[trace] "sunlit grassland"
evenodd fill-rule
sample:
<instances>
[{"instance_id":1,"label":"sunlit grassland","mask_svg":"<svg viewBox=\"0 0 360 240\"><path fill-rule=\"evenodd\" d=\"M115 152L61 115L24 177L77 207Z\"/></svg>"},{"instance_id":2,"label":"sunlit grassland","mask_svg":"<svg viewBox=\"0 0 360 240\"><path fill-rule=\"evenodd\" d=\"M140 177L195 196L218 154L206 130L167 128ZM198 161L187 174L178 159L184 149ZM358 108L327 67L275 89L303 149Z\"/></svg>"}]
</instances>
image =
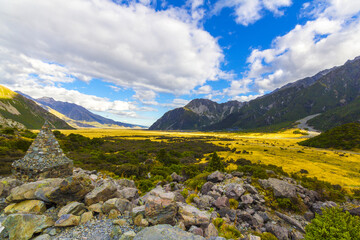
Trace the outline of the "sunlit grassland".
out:
<instances>
[{"instance_id":1,"label":"sunlit grassland","mask_svg":"<svg viewBox=\"0 0 360 240\"><path fill-rule=\"evenodd\" d=\"M78 130L60 130L65 134L76 133L92 138L96 137L115 136L122 138L143 140L144 139L149 139L153 141L167 141L166 137L193 138L202 138L217 145L227 146L234 151L222 152L218 154L227 161L235 160L242 158L249 160L255 163L271 164L283 167L287 173L298 172L303 169L308 171L307 177L316 177L321 180L340 185L347 188L360 188L360 155L357 153L332 150L327 150L300 146L296 143L305 139L303 134L294 134L294 129L283 132L275 133L234 133L212 132L174 132L121 129L80 129ZM234 169L234 165L228 166ZM200 161L207 161L203 159Z\"/></svg>"}]
</instances>

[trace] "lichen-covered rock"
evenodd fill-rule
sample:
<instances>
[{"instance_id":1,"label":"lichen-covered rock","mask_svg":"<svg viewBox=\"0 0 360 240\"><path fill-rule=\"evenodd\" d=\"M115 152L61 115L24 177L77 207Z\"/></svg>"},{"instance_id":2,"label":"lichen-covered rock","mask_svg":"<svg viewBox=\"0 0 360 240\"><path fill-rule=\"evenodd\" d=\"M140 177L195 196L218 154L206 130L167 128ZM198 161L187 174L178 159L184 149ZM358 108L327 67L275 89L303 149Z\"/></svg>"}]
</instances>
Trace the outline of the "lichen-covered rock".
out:
<instances>
[{"instance_id":1,"label":"lichen-covered rock","mask_svg":"<svg viewBox=\"0 0 360 240\"><path fill-rule=\"evenodd\" d=\"M116 181L116 184L121 188L127 188L125 187L132 188L136 188L136 185L134 181L132 180L127 179L123 178L124 179L120 179Z\"/></svg>"},{"instance_id":2,"label":"lichen-covered rock","mask_svg":"<svg viewBox=\"0 0 360 240\"><path fill-rule=\"evenodd\" d=\"M120 240L133 240L136 235L137 234L133 231L127 231L129 232L125 232L119 239Z\"/></svg>"},{"instance_id":3,"label":"lichen-covered rock","mask_svg":"<svg viewBox=\"0 0 360 240\"><path fill-rule=\"evenodd\" d=\"M89 209L90 211L98 213L102 213L102 208L103 204L101 203L95 203L97 204L93 204L88 207L88 211Z\"/></svg>"},{"instance_id":4,"label":"lichen-covered rock","mask_svg":"<svg viewBox=\"0 0 360 240\"><path fill-rule=\"evenodd\" d=\"M215 202L214 201L214 206L218 208L218 209L225 208L229 208L230 206L229 200L228 198L224 196L225 197L221 197L217 198Z\"/></svg>"},{"instance_id":5,"label":"lichen-covered rock","mask_svg":"<svg viewBox=\"0 0 360 240\"><path fill-rule=\"evenodd\" d=\"M217 237L218 235L218 231L213 223L210 223L206 229L205 230L204 235L206 238Z\"/></svg>"},{"instance_id":6,"label":"lichen-covered rock","mask_svg":"<svg viewBox=\"0 0 360 240\"><path fill-rule=\"evenodd\" d=\"M110 180L109 181L105 181L102 185L98 186L90 192L85 196L85 202L87 206L97 203L101 201L105 202L107 200L115 197L115 193L117 190L117 188L114 182Z\"/></svg>"},{"instance_id":7,"label":"lichen-covered rock","mask_svg":"<svg viewBox=\"0 0 360 240\"><path fill-rule=\"evenodd\" d=\"M296 190L296 186L285 181L274 178L270 178L267 180L262 180L262 186L266 188L270 187L273 191L275 197L294 198L298 197L297 196Z\"/></svg>"},{"instance_id":8,"label":"lichen-covered rock","mask_svg":"<svg viewBox=\"0 0 360 240\"><path fill-rule=\"evenodd\" d=\"M0 198L5 198L11 193L11 189L12 189L23 184L20 180L14 178L8 177L6 178L2 178L0 181Z\"/></svg>"},{"instance_id":9,"label":"lichen-covered rock","mask_svg":"<svg viewBox=\"0 0 360 240\"><path fill-rule=\"evenodd\" d=\"M182 230L176 227L172 227L171 225L165 224L160 224L162 225L157 225L152 227L148 227L139 232L135 237L134 240L205 240L205 238Z\"/></svg>"},{"instance_id":10,"label":"lichen-covered rock","mask_svg":"<svg viewBox=\"0 0 360 240\"><path fill-rule=\"evenodd\" d=\"M24 213L42 214L43 213L46 211L46 206L44 202L39 200L26 200L18 203L14 203L7 206L4 210L5 214Z\"/></svg>"},{"instance_id":11,"label":"lichen-covered rock","mask_svg":"<svg viewBox=\"0 0 360 240\"><path fill-rule=\"evenodd\" d=\"M48 234L43 234L33 239L34 240L51 240L51 236Z\"/></svg>"},{"instance_id":12,"label":"lichen-covered rock","mask_svg":"<svg viewBox=\"0 0 360 240\"><path fill-rule=\"evenodd\" d=\"M161 224L175 224L175 216L177 212L177 206L175 201L170 199L157 197L155 196L149 196L145 204L145 216L146 218L149 222L150 223L154 225Z\"/></svg>"},{"instance_id":13,"label":"lichen-covered rock","mask_svg":"<svg viewBox=\"0 0 360 240\"><path fill-rule=\"evenodd\" d=\"M210 215L211 214L206 211L202 211L195 207L187 204L182 203L178 203L177 202L179 219L183 222L185 226L195 225L200 226L208 225L210 222Z\"/></svg>"},{"instance_id":14,"label":"lichen-covered rock","mask_svg":"<svg viewBox=\"0 0 360 240\"><path fill-rule=\"evenodd\" d=\"M225 186L225 194L228 198L232 198L238 200L245 192L245 190L241 184L234 183L230 183Z\"/></svg>"},{"instance_id":15,"label":"lichen-covered rock","mask_svg":"<svg viewBox=\"0 0 360 240\"><path fill-rule=\"evenodd\" d=\"M215 199L210 196L206 195L204 195L198 198L194 198L194 202L199 209L204 210L208 210L210 209L212 204L215 200Z\"/></svg>"},{"instance_id":16,"label":"lichen-covered rock","mask_svg":"<svg viewBox=\"0 0 360 240\"><path fill-rule=\"evenodd\" d=\"M208 181L216 183L219 182L223 181L225 177L225 175L218 171L214 171L216 172L211 173L207 178Z\"/></svg>"},{"instance_id":17,"label":"lichen-covered rock","mask_svg":"<svg viewBox=\"0 0 360 240\"><path fill-rule=\"evenodd\" d=\"M279 240L288 240L289 238L289 231L285 228L279 225L270 223L268 223L264 226L266 227L266 231L271 233L276 236Z\"/></svg>"},{"instance_id":18,"label":"lichen-covered rock","mask_svg":"<svg viewBox=\"0 0 360 240\"><path fill-rule=\"evenodd\" d=\"M79 225L80 221L80 216L76 216L71 214L64 214L55 222L55 226L60 227L75 226Z\"/></svg>"},{"instance_id":19,"label":"lichen-covered rock","mask_svg":"<svg viewBox=\"0 0 360 240\"><path fill-rule=\"evenodd\" d=\"M109 213L112 209L116 209L117 210L121 213L123 213L126 211L132 212L133 204L129 201L125 199L118 198L114 198L106 201L102 206L102 208L101 208L103 213Z\"/></svg>"},{"instance_id":20,"label":"lichen-covered rock","mask_svg":"<svg viewBox=\"0 0 360 240\"><path fill-rule=\"evenodd\" d=\"M250 194L246 194L246 195L241 196L241 202L244 204L252 204L254 200L253 199Z\"/></svg>"},{"instance_id":21,"label":"lichen-covered rock","mask_svg":"<svg viewBox=\"0 0 360 240\"><path fill-rule=\"evenodd\" d=\"M350 208L349 213L354 216L359 216L360 218L360 207L355 208L351 209Z\"/></svg>"},{"instance_id":22,"label":"lichen-covered rock","mask_svg":"<svg viewBox=\"0 0 360 240\"><path fill-rule=\"evenodd\" d=\"M335 207L338 205L334 202L330 201L323 202L319 201L315 203L311 206L313 212L321 215L322 214L322 210L325 208L330 208Z\"/></svg>"},{"instance_id":23,"label":"lichen-covered rock","mask_svg":"<svg viewBox=\"0 0 360 240\"><path fill-rule=\"evenodd\" d=\"M205 195L209 192L210 192L212 188L214 185L215 184L211 182L207 182L202 186L201 190L201 194Z\"/></svg>"},{"instance_id":24,"label":"lichen-covered rock","mask_svg":"<svg viewBox=\"0 0 360 240\"><path fill-rule=\"evenodd\" d=\"M133 208L132 211L131 216L132 214L132 218L134 218L138 216L138 215L142 215L144 218L145 214L145 205L141 205L143 206L138 206Z\"/></svg>"},{"instance_id":25,"label":"lichen-covered rock","mask_svg":"<svg viewBox=\"0 0 360 240\"><path fill-rule=\"evenodd\" d=\"M86 194L87 194L94 189L91 179L87 175L83 174L75 175L66 178L61 182L59 186L45 194L46 198L50 201L57 204L64 205L69 202L73 201L77 201L81 202L84 198Z\"/></svg>"},{"instance_id":26,"label":"lichen-covered rock","mask_svg":"<svg viewBox=\"0 0 360 240\"><path fill-rule=\"evenodd\" d=\"M17 202L25 200L38 200L49 201L48 198L44 199L41 197L42 193L46 193L59 186L63 179L59 178L49 178L51 179L46 179L35 182L27 183L19 186L12 189L10 194L6 199L7 202Z\"/></svg>"},{"instance_id":27,"label":"lichen-covered rock","mask_svg":"<svg viewBox=\"0 0 360 240\"><path fill-rule=\"evenodd\" d=\"M49 217L43 215L25 214L12 214L7 217L3 223L3 225L9 233L9 240L27 240L32 237L34 233L38 233L43 231L44 229L54 225L53 220Z\"/></svg>"},{"instance_id":28,"label":"lichen-covered rock","mask_svg":"<svg viewBox=\"0 0 360 240\"><path fill-rule=\"evenodd\" d=\"M186 179L185 178L179 175L174 172L170 175L172 179L172 180L176 182L182 182Z\"/></svg>"},{"instance_id":29,"label":"lichen-covered rock","mask_svg":"<svg viewBox=\"0 0 360 240\"><path fill-rule=\"evenodd\" d=\"M65 206L61 208L58 214L59 218L60 217L65 214L72 214L78 216L79 216L85 212L86 210L85 205L83 203L75 202L70 202Z\"/></svg>"},{"instance_id":30,"label":"lichen-covered rock","mask_svg":"<svg viewBox=\"0 0 360 240\"><path fill-rule=\"evenodd\" d=\"M117 198L121 198L126 199L131 201L139 197L139 190L135 188L129 188L127 187L117 191L115 194L115 195Z\"/></svg>"},{"instance_id":31,"label":"lichen-covered rock","mask_svg":"<svg viewBox=\"0 0 360 240\"><path fill-rule=\"evenodd\" d=\"M89 221L93 218L93 214L90 210L89 212L86 212L81 215L80 220L80 224L83 224Z\"/></svg>"}]
</instances>

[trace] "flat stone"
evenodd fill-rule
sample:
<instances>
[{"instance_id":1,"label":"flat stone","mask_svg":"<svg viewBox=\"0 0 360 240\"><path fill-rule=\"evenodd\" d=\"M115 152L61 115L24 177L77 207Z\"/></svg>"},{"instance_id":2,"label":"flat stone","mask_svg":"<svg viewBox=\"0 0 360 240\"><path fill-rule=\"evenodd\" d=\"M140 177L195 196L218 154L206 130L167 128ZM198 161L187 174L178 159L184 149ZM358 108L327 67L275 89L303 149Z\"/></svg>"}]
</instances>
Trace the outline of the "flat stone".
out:
<instances>
[{"instance_id":1,"label":"flat stone","mask_svg":"<svg viewBox=\"0 0 360 240\"><path fill-rule=\"evenodd\" d=\"M65 214L72 214L78 216L79 216L85 212L86 210L85 205L83 203L75 202L70 202L65 206L61 208L58 214L58 217L60 217Z\"/></svg>"},{"instance_id":2,"label":"flat stone","mask_svg":"<svg viewBox=\"0 0 360 240\"><path fill-rule=\"evenodd\" d=\"M24 213L42 214L43 213L46 211L46 206L44 202L39 200L26 200L21 202L8 205L4 210L5 214Z\"/></svg>"}]
</instances>

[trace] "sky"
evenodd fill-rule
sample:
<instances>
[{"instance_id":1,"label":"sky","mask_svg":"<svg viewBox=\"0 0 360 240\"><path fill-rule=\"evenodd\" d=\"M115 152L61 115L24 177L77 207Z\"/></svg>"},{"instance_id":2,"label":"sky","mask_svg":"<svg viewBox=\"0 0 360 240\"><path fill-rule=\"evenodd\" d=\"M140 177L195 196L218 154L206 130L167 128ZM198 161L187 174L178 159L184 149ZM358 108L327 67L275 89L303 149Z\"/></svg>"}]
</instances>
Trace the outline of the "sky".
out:
<instances>
[{"instance_id":1,"label":"sky","mask_svg":"<svg viewBox=\"0 0 360 240\"><path fill-rule=\"evenodd\" d=\"M57 100L78 104L93 112L118 121L149 126L169 110L183 106L194 98L206 98L221 103L231 100L248 101L272 91L288 83L313 75L322 70L340 65L360 55L360 0L191 0L70 0L0 0L0 84L14 90L20 91L34 98L51 97Z\"/></svg>"}]
</instances>

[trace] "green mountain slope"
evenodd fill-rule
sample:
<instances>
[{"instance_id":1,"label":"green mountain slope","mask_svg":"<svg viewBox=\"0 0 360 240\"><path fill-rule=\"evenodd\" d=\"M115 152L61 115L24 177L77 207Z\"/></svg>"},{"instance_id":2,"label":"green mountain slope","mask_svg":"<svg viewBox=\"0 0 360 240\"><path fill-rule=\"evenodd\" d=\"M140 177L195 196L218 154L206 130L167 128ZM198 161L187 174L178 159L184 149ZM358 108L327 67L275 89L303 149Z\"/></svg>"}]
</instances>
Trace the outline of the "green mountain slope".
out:
<instances>
[{"instance_id":1,"label":"green mountain slope","mask_svg":"<svg viewBox=\"0 0 360 240\"><path fill-rule=\"evenodd\" d=\"M24 97L20 94L16 93L5 87L0 85L0 117L3 119L9 119L19 123L30 129L40 129L45 121L46 120L53 124L56 128L63 129L71 129L72 127L62 120L47 111L38 105L33 101Z\"/></svg>"},{"instance_id":2,"label":"green mountain slope","mask_svg":"<svg viewBox=\"0 0 360 240\"><path fill-rule=\"evenodd\" d=\"M326 112L329 110L348 105L356 99L360 94L360 58L356 58L340 67L336 67L313 83L309 85L294 85L283 88L249 102L238 111L231 114L221 121L205 128L207 130L214 130L234 128L245 129L250 129L297 120L313 114Z\"/></svg>"},{"instance_id":3,"label":"green mountain slope","mask_svg":"<svg viewBox=\"0 0 360 240\"><path fill-rule=\"evenodd\" d=\"M358 97L358 98L349 104L345 106L338 107L332 110L330 110L308 121L308 124L312 126L316 129L324 131L339 126L343 124L350 123L355 121L360 122L360 97Z\"/></svg>"},{"instance_id":4,"label":"green mountain slope","mask_svg":"<svg viewBox=\"0 0 360 240\"><path fill-rule=\"evenodd\" d=\"M301 142L298 144L305 146L321 148L330 148L348 150L360 150L360 123L349 123L334 128L327 131L317 136L307 140Z\"/></svg>"}]
</instances>

